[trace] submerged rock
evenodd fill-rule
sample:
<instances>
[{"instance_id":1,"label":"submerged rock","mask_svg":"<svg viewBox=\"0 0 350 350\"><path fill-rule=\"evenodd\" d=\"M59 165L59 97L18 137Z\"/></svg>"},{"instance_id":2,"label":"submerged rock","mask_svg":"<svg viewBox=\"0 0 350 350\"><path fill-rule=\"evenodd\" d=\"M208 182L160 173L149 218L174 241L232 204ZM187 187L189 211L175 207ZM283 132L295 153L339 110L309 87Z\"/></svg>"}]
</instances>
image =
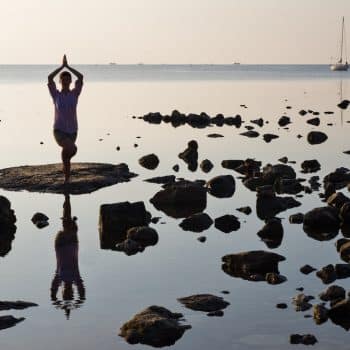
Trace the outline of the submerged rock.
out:
<instances>
[{"instance_id":1,"label":"submerged rock","mask_svg":"<svg viewBox=\"0 0 350 350\"><path fill-rule=\"evenodd\" d=\"M322 281L325 284L329 284L334 282L337 278L337 274L334 266L330 264L326 266L325 266L320 270L316 272L317 277L319 277Z\"/></svg>"},{"instance_id":2,"label":"submerged rock","mask_svg":"<svg viewBox=\"0 0 350 350\"><path fill-rule=\"evenodd\" d=\"M188 325L180 325L180 319L184 316L180 313L173 313L164 307L156 306L151 306L137 314L129 321L121 327L119 335L124 338L129 344L136 344L138 343L148 345L155 347L161 347L173 345L178 340L182 337L185 331L192 327Z\"/></svg>"},{"instance_id":3,"label":"submerged rock","mask_svg":"<svg viewBox=\"0 0 350 350\"><path fill-rule=\"evenodd\" d=\"M302 224L304 219L304 214L302 213L296 213L298 214L293 214L289 216L289 222L292 224Z\"/></svg>"},{"instance_id":4,"label":"submerged rock","mask_svg":"<svg viewBox=\"0 0 350 350\"><path fill-rule=\"evenodd\" d=\"M305 265L300 268L300 272L306 275L307 275L317 270L313 267L307 264L308 265Z\"/></svg>"},{"instance_id":5,"label":"submerged rock","mask_svg":"<svg viewBox=\"0 0 350 350\"><path fill-rule=\"evenodd\" d=\"M229 233L240 229L240 223L237 217L233 215L225 215L215 219L215 227L219 230L225 233Z\"/></svg>"},{"instance_id":6,"label":"submerged rock","mask_svg":"<svg viewBox=\"0 0 350 350\"><path fill-rule=\"evenodd\" d=\"M153 170L157 168L159 164L159 159L157 155L153 154L149 154L144 156L139 159L139 164L143 167L149 170Z\"/></svg>"},{"instance_id":7,"label":"submerged rock","mask_svg":"<svg viewBox=\"0 0 350 350\"><path fill-rule=\"evenodd\" d=\"M345 299L346 292L344 288L340 286L334 285L333 285L329 287L324 291L319 294L319 298L323 301L329 301L341 299Z\"/></svg>"},{"instance_id":8,"label":"submerged rock","mask_svg":"<svg viewBox=\"0 0 350 350\"><path fill-rule=\"evenodd\" d=\"M240 278L252 281L261 281L265 280L267 274L272 272L273 273L279 274L278 267L278 263L285 260L285 257L275 253L262 251L249 251L247 252L242 252L240 253L227 255L222 258L223 263L222 267L223 271L231 276Z\"/></svg>"},{"instance_id":9,"label":"submerged rock","mask_svg":"<svg viewBox=\"0 0 350 350\"><path fill-rule=\"evenodd\" d=\"M24 166L2 169L0 179L0 188L13 191L18 191L25 190L31 192L63 193L78 194L91 193L101 188L128 181L137 175L130 172L128 166L122 163L118 165L99 163L72 163L71 168L71 179L68 187L64 183L64 176L62 170L62 163L52 164L33 166Z\"/></svg>"},{"instance_id":10,"label":"submerged rock","mask_svg":"<svg viewBox=\"0 0 350 350\"><path fill-rule=\"evenodd\" d=\"M212 195L219 198L227 198L232 197L235 191L235 181L232 175L222 175L213 178L207 182L207 184L208 192Z\"/></svg>"},{"instance_id":11,"label":"submerged rock","mask_svg":"<svg viewBox=\"0 0 350 350\"><path fill-rule=\"evenodd\" d=\"M149 201L155 206L155 208L164 212L169 216L176 218L182 218L187 217L205 210L207 202L207 192L204 187L195 182L185 181L181 181L166 185L164 189L156 193Z\"/></svg>"},{"instance_id":12,"label":"submerged rock","mask_svg":"<svg viewBox=\"0 0 350 350\"><path fill-rule=\"evenodd\" d=\"M196 232L198 233L206 230L213 224L213 220L210 218L208 214L204 213L199 213L191 216L183 220L179 225L184 231L189 231Z\"/></svg>"},{"instance_id":13,"label":"submerged rock","mask_svg":"<svg viewBox=\"0 0 350 350\"><path fill-rule=\"evenodd\" d=\"M198 294L196 295L192 295L187 297L179 298L178 301L188 308L196 311L211 312L222 310L226 308L230 303L226 301L221 297L219 297L209 294Z\"/></svg>"},{"instance_id":14,"label":"submerged rock","mask_svg":"<svg viewBox=\"0 0 350 350\"><path fill-rule=\"evenodd\" d=\"M315 336L310 334L303 335L297 334L292 334L290 337L290 343L293 344L314 345L318 342Z\"/></svg>"}]
</instances>

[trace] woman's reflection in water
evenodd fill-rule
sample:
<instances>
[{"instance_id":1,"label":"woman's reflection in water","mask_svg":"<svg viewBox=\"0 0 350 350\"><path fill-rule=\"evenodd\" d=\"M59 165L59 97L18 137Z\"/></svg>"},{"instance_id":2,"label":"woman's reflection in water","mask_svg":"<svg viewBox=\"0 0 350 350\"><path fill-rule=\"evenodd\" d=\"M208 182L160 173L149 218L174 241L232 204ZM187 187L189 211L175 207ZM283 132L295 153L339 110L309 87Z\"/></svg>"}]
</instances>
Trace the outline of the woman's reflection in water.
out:
<instances>
[{"instance_id":1,"label":"woman's reflection in water","mask_svg":"<svg viewBox=\"0 0 350 350\"><path fill-rule=\"evenodd\" d=\"M85 288L79 271L78 254L78 249L79 245L77 231L78 233L78 227L76 223L76 218L72 218L71 213L71 208L69 194L65 194L65 200L63 206L63 217L62 219L63 229L57 233L55 240L55 246L57 265L55 274L51 284L51 299L58 310L59 309L63 309L68 320L72 310L81 307L85 299ZM60 286L62 290L62 301L57 296L57 294ZM75 299L74 294L74 286L75 286L77 294Z\"/></svg>"}]
</instances>

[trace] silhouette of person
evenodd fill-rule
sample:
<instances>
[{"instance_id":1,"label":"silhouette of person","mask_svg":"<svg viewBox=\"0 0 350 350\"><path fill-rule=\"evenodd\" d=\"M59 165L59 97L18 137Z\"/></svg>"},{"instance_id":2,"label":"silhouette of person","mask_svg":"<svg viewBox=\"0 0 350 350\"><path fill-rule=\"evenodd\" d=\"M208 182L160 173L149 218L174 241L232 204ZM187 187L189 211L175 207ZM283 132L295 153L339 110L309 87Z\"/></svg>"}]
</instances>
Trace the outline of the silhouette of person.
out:
<instances>
[{"instance_id":1,"label":"silhouette of person","mask_svg":"<svg viewBox=\"0 0 350 350\"><path fill-rule=\"evenodd\" d=\"M63 217L62 219L63 229L58 232L55 239L55 246L57 266L51 285L51 299L56 308L63 309L68 320L70 316L71 310L78 308L85 302L85 287L82 279L80 275L78 257L78 249L79 245L78 238L78 227L76 223L76 218L72 218L71 213L71 207L69 194L65 194L65 200L63 206ZM60 287L62 288L62 301L56 296ZM77 290L77 298L74 297L74 285Z\"/></svg>"}]
</instances>

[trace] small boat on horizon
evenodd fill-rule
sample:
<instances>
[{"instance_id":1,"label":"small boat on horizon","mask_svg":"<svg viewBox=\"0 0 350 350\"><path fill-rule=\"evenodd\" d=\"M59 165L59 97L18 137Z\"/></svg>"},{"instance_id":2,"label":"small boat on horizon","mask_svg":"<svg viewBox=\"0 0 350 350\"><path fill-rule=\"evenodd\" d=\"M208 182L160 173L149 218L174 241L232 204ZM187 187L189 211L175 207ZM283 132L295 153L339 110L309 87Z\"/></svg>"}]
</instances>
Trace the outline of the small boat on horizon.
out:
<instances>
[{"instance_id":1,"label":"small boat on horizon","mask_svg":"<svg viewBox=\"0 0 350 350\"><path fill-rule=\"evenodd\" d=\"M337 63L331 65L331 67L330 67L332 71L347 71L349 67L349 65L347 59L347 52L346 47L347 49L345 35L345 30L344 15L342 19L341 36L340 54L340 58ZM346 60L344 64L343 62L343 58L344 44L345 42L345 56Z\"/></svg>"}]
</instances>

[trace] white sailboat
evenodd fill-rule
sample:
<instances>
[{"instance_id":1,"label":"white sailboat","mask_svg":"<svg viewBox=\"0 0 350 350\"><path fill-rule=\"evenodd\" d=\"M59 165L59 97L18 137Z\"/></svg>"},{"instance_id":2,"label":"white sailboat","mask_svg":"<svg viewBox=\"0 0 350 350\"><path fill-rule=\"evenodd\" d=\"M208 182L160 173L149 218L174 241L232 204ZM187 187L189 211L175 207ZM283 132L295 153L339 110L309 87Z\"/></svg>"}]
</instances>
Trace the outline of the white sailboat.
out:
<instances>
[{"instance_id":1,"label":"white sailboat","mask_svg":"<svg viewBox=\"0 0 350 350\"><path fill-rule=\"evenodd\" d=\"M331 70L334 71L347 71L349 67L347 60L346 46L345 33L345 29L344 16L342 19L341 38L340 58L338 62L334 64L331 65ZM343 62L343 58L344 44L345 42L345 57L346 59L344 64Z\"/></svg>"}]
</instances>

